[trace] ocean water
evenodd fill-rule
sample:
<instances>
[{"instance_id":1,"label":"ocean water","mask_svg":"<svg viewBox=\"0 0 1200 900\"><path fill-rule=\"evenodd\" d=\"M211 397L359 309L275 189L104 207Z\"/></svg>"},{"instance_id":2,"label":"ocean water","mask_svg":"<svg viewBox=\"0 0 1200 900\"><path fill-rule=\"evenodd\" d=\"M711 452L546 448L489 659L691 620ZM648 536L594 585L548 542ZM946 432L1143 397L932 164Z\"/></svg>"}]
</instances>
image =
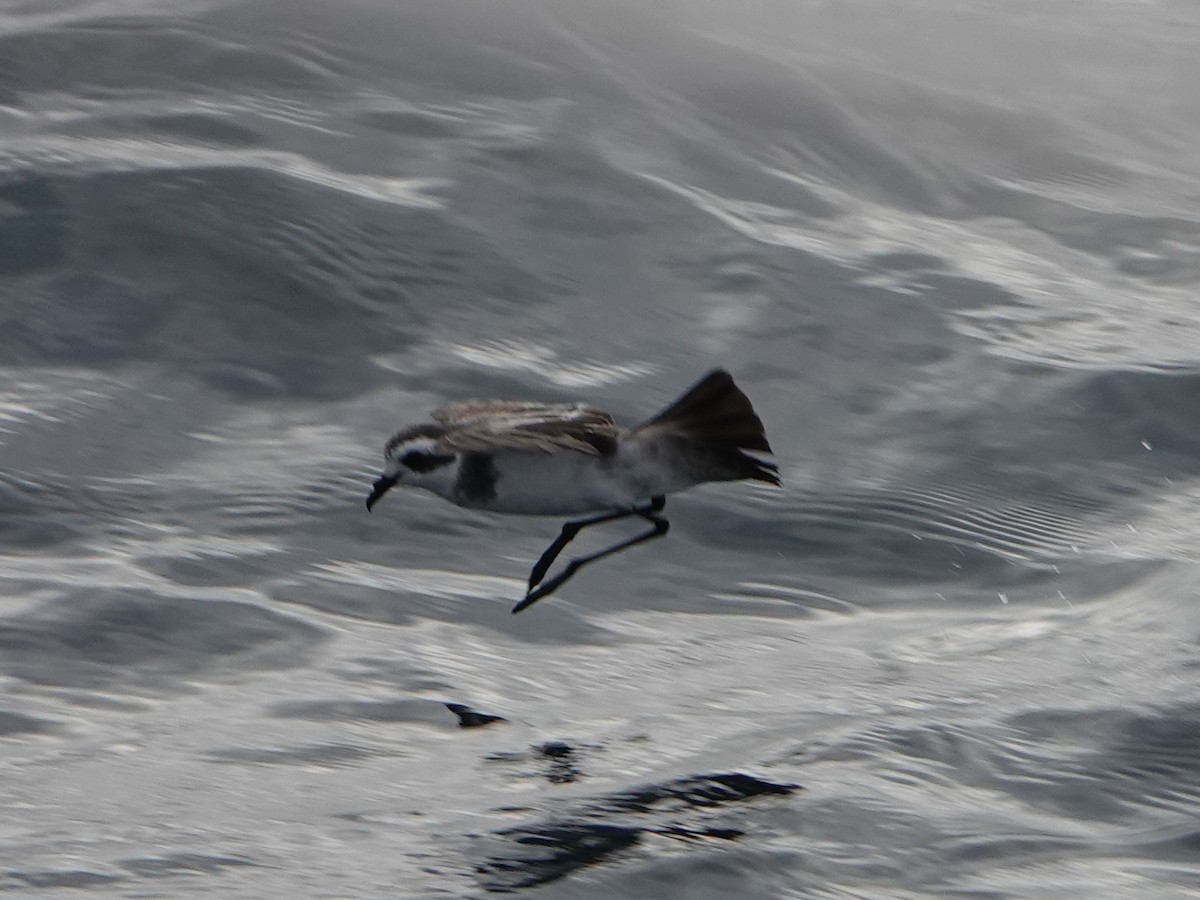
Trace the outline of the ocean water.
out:
<instances>
[{"instance_id":1,"label":"ocean water","mask_svg":"<svg viewBox=\"0 0 1200 900\"><path fill-rule=\"evenodd\" d=\"M22 897L393 898L516 894L541 898L1179 898L1200 896L1200 12L1192 0L738 0L496 0L0 0L0 892ZM387 436L448 400L477 396L593 401L629 424L652 414L713 366L729 367L764 418L785 486L712 485L669 499L670 536L586 569L551 598L513 617L528 569L561 522L472 512L397 489L370 515L362 506ZM462 728L447 702L506 720ZM627 534L619 522L580 541L581 551Z\"/></svg>"}]
</instances>

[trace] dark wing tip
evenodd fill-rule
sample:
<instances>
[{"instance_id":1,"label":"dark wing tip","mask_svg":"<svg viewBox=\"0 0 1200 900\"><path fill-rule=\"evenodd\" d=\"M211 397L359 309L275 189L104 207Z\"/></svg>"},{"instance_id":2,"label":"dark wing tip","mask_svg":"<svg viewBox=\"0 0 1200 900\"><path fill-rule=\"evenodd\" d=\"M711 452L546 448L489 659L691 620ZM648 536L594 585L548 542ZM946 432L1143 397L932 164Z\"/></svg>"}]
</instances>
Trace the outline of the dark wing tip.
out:
<instances>
[{"instance_id":1,"label":"dark wing tip","mask_svg":"<svg viewBox=\"0 0 1200 900\"><path fill-rule=\"evenodd\" d=\"M731 374L723 369L713 369L663 411L637 428L661 429L699 443L728 448L736 448L771 453L772 449L765 435L765 429L750 400L737 386Z\"/></svg>"},{"instance_id":2,"label":"dark wing tip","mask_svg":"<svg viewBox=\"0 0 1200 900\"><path fill-rule=\"evenodd\" d=\"M772 464L760 461L761 467L759 480L763 481L777 487L782 487L782 480L778 473L778 467Z\"/></svg>"},{"instance_id":3,"label":"dark wing tip","mask_svg":"<svg viewBox=\"0 0 1200 900\"><path fill-rule=\"evenodd\" d=\"M778 466L773 463L766 461L737 450L736 455L730 461L738 473L738 478L758 481L770 484L777 487L782 487L782 482L778 472Z\"/></svg>"}]
</instances>

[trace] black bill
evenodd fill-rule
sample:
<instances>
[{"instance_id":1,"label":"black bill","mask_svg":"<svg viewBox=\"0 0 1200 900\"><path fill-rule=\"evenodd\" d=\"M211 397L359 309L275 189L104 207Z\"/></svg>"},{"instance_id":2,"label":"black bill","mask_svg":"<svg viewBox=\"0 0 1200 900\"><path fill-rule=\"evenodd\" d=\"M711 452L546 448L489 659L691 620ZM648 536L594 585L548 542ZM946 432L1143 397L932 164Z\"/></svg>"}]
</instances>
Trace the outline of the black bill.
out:
<instances>
[{"instance_id":1,"label":"black bill","mask_svg":"<svg viewBox=\"0 0 1200 900\"><path fill-rule=\"evenodd\" d=\"M366 501L366 507L370 511L377 501L390 489L397 483L398 478L394 476L384 476L375 481L371 491Z\"/></svg>"}]
</instances>

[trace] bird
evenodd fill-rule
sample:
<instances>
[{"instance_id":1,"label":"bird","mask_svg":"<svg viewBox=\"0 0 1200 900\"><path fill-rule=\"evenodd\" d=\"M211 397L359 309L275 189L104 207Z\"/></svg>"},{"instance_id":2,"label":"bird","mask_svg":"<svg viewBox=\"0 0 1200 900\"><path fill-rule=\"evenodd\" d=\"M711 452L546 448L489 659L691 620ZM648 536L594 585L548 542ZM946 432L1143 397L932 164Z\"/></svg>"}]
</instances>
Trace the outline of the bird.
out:
<instances>
[{"instance_id":1,"label":"bird","mask_svg":"<svg viewBox=\"0 0 1200 900\"><path fill-rule=\"evenodd\" d=\"M707 482L751 480L781 486L777 465L750 454L772 452L761 420L728 371L715 368L656 416L632 427L620 427L610 413L585 403L547 403L493 399L457 401L431 413L432 421L403 428L385 443L383 472L374 483L365 503L369 511L397 484L425 489L459 506L498 513L550 516L591 515L568 521L531 570L525 595L511 610L516 614L558 589L583 566L669 532L669 521L662 515L667 496ZM553 578L544 580L557 557L585 527L634 516L649 523L650 529L599 551L573 559Z\"/></svg>"}]
</instances>

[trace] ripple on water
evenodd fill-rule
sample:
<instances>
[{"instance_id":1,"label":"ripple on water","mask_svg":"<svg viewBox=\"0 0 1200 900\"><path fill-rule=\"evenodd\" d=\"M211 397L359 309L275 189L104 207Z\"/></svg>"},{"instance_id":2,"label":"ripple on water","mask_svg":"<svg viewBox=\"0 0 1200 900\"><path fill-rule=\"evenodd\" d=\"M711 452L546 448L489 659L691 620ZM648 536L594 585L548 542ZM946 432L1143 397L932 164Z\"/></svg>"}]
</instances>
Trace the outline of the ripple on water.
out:
<instances>
[{"instance_id":1,"label":"ripple on water","mask_svg":"<svg viewBox=\"0 0 1200 900\"><path fill-rule=\"evenodd\" d=\"M1040 789L1030 792L1030 799L1049 803L1072 815L1094 814L1098 806L1107 809L1114 820L1134 820L1150 810L1173 812L1191 817L1200 799L1200 706L1175 706L1140 713L1121 708L1027 712L1012 718L1011 723L1027 744L1038 747L1045 756L1035 760L1029 775L1037 774Z\"/></svg>"},{"instance_id":2,"label":"ripple on water","mask_svg":"<svg viewBox=\"0 0 1200 900\"><path fill-rule=\"evenodd\" d=\"M1161 812L1189 816L1200 798L1200 712L1192 706L1140 714L1120 709L1050 710L1022 713L1009 719L1005 728L938 723L914 727L875 726L819 753L820 758L842 761L873 760L900 782L959 790L966 788L990 794L997 809L1037 811L1059 817L1062 825L1085 820L1098 827L1138 825L1151 820L1162 825ZM1011 804L998 803L1000 795L1010 798Z\"/></svg>"},{"instance_id":3,"label":"ripple on water","mask_svg":"<svg viewBox=\"0 0 1200 900\"><path fill-rule=\"evenodd\" d=\"M321 630L303 621L242 602L167 597L139 590L77 589L25 613L0 620L0 672L29 682L67 688L161 693L182 690L190 679L219 676L236 677L247 670L282 669L305 665L324 636Z\"/></svg>"},{"instance_id":4,"label":"ripple on water","mask_svg":"<svg viewBox=\"0 0 1200 900\"><path fill-rule=\"evenodd\" d=\"M313 579L305 583L277 589L273 592L282 602L295 603L338 615L396 624L413 624L427 619L461 623L466 616L473 626L494 630L519 640L551 644L557 642L613 643L618 638L609 630L588 620L584 612L569 604L547 604L536 618L511 615L512 605L524 595L525 582L516 578L476 575L447 570L397 567L345 559L312 566Z\"/></svg>"},{"instance_id":5,"label":"ripple on water","mask_svg":"<svg viewBox=\"0 0 1200 900\"><path fill-rule=\"evenodd\" d=\"M279 747L239 747L215 749L206 754L210 762L242 765L295 766L330 768L340 768L356 765L385 754L379 751L353 744L333 742Z\"/></svg>"},{"instance_id":6,"label":"ripple on water","mask_svg":"<svg viewBox=\"0 0 1200 900\"><path fill-rule=\"evenodd\" d=\"M347 700L339 699L285 702L274 705L270 710L271 716L317 722L393 724L426 724L451 728L456 720L442 701L415 698L386 700Z\"/></svg>"},{"instance_id":7,"label":"ripple on water","mask_svg":"<svg viewBox=\"0 0 1200 900\"><path fill-rule=\"evenodd\" d=\"M62 727L59 723L46 719L10 711L0 710L0 738L21 735L40 735L55 734L61 731Z\"/></svg>"}]
</instances>

